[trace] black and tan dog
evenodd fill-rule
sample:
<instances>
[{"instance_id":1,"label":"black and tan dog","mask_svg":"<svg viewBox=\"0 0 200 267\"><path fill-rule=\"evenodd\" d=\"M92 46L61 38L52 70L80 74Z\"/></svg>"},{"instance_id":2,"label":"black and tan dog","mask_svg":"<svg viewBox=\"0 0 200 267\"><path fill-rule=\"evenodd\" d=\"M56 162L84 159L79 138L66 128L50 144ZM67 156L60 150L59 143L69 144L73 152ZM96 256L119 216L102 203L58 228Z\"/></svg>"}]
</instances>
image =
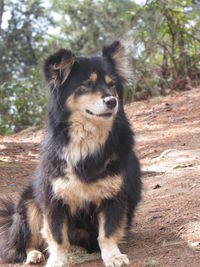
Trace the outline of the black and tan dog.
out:
<instances>
[{"instance_id":1,"label":"black and tan dog","mask_svg":"<svg viewBox=\"0 0 200 267\"><path fill-rule=\"evenodd\" d=\"M128 69L125 46L119 41L114 41L111 45L103 47L103 56L85 57L75 57L71 51L63 49L52 55L44 63L44 74L50 90L48 113L48 121L39 164L31 184L24 190L16 204L6 200L2 200L0 212L0 257L2 262L18 262L26 260L26 264L37 263L42 260L44 251L48 251L47 266L67 266L68 259L67 252L70 244L82 246L90 252L100 249L105 267L117 267L128 265L129 261L126 255L120 252L118 244L123 237L126 229L130 225L136 205L140 199L141 187L139 162L133 150L133 133L124 112L123 101L123 85L130 73Z\"/></svg>"}]
</instances>

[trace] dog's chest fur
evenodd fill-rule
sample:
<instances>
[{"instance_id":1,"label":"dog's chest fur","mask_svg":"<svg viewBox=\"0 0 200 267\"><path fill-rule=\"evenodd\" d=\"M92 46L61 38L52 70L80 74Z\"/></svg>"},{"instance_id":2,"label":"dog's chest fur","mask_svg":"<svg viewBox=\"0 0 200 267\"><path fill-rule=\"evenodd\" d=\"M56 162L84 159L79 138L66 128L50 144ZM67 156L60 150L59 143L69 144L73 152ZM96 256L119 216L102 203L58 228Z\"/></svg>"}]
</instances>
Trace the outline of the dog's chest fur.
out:
<instances>
[{"instance_id":1,"label":"dog's chest fur","mask_svg":"<svg viewBox=\"0 0 200 267\"><path fill-rule=\"evenodd\" d=\"M52 184L54 192L58 199L62 199L65 203L69 205L72 215L78 208L82 208L86 204L91 202L99 206L104 198L105 199L113 198L119 191L122 183L122 179L120 175L118 176L109 176L92 183L88 184L80 181L78 177L71 173L69 175L64 177L57 178Z\"/></svg>"},{"instance_id":2,"label":"dog's chest fur","mask_svg":"<svg viewBox=\"0 0 200 267\"><path fill-rule=\"evenodd\" d=\"M93 153L99 149L100 147L104 145L111 129L112 125L113 124L109 123L102 125L95 125L91 123L85 119L76 116L73 116L73 118L70 129L70 135L71 137L70 142L67 147L63 148L63 159L65 159L67 163L67 167L64 171L66 176L56 178L52 183L53 190L56 195L57 199L62 199L64 203L68 204L72 213L75 213L78 208L84 207L84 205L91 202L99 206L102 200L111 198L115 196L119 191L121 187L122 183L122 179L121 175L108 176L93 182L88 183L81 181L74 171L74 167L79 161L84 159L88 155Z\"/></svg>"},{"instance_id":3,"label":"dog's chest fur","mask_svg":"<svg viewBox=\"0 0 200 267\"><path fill-rule=\"evenodd\" d=\"M74 112L70 118L70 126L69 130L70 136L70 141L67 147L63 147L63 157L66 161L69 168L76 166L79 160L83 160L87 155L92 154L96 151L103 145L105 144L107 138L112 127L112 120L105 123L100 123L98 122L95 124L91 122L86 118L78 113Z\"/></svg>"}]
</instances>

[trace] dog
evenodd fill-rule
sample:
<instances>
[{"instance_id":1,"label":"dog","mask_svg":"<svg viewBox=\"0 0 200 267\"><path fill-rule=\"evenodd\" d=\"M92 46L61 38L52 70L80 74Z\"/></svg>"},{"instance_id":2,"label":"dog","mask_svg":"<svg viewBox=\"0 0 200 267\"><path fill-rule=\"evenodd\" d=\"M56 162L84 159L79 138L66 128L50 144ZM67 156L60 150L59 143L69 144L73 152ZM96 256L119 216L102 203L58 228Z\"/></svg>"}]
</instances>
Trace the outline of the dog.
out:
<instances>
[{"instance_id":1,"label":"dog","mask_svg":"<svg viewBox=\"0 0 200 267\"><path fill-rule=\"evenodd\" d=\"M26 261L26 264L36 264L42 261L46 250L48 257L46 267L68 266L68 251L70 245L82 246L90 253L100 250L103 262L106 267L118 267L129 265L128 256L120 252L118 245L130 227L135 209L141 197L141 177L139 161L133 149L134 143L134 135L124 111L123 100L123 87L130 75L128 64L127 48L122 41L117 40L108 45L103 47L102 55L87 57L76 57L70 50L62 49L45 60L43 68L44 76L48 85L49 91L48 118L38 166L31 182L20 195L16 203L8 199L1 199L0 220L0 257L2 263L21 262Z\"/></svg>"}]
</instances>

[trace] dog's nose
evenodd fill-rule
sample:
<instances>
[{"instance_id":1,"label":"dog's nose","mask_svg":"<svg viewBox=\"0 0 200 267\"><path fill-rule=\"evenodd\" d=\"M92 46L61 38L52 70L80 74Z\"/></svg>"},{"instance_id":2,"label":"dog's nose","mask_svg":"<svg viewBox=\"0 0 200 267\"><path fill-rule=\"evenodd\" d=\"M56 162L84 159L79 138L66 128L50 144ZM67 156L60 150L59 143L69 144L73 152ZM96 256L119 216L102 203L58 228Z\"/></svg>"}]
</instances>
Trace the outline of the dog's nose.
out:
<instances>
[{"instance_id":1,"label":"dog's nose","mask_svg":"<svg viewBox=\"0 0 200 267\"><path fill-rule=\"evenodd\" d=\"M115 97L105 97L103 101L106 105L107 107L107 108L111 109L111 110L115 108L117 104L117 101Z\"/></svg>"}]
</instances>

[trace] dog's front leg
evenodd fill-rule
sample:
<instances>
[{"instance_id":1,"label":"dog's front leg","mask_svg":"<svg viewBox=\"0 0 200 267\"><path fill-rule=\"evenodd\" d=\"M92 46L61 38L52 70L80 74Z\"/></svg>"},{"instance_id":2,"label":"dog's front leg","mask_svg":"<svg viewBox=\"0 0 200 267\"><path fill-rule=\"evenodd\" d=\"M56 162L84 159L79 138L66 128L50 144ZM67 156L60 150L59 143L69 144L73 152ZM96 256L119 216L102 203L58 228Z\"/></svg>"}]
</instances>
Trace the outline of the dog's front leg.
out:
<instances>
[{"instance_id":1,"label":"dog's front leg","mask_svg":"<svg viewBox=\"0 0 200 267\"><path fill-rule=\"evenodd\" d=\"M118 244L124 235L126 224L126 215L124 210L122 211L121 209L121 213L120 215L120 211L115 210L116 206L116 202L112 204L109 207L99 214L99 234L98 238L99 246L101 250L101 256L103 260L105 267L117 267L128 266L129 264L129 260L127 256L127 255L121 253L118 247ZM119 214L119 218L118 218L112 214L115 213L115 212Z\"/></svg>"},{"instance_id":2,"label":"dog's front leg","mask_svg":"<svg viewBox=\"0 0 200 267\"><path fill-rule=\"evenodd\" d=\"M47 209L47 213L44 217L44 221L43 225L42 234L48 245L49 257L47 261L46 267L60 267L67 266L68 264L67 252L68 250L69 244L68 240L67 221L64 210L62 204L56 201L52 205L51 203L51 207Z\"/></svg>"}]
</instances>

